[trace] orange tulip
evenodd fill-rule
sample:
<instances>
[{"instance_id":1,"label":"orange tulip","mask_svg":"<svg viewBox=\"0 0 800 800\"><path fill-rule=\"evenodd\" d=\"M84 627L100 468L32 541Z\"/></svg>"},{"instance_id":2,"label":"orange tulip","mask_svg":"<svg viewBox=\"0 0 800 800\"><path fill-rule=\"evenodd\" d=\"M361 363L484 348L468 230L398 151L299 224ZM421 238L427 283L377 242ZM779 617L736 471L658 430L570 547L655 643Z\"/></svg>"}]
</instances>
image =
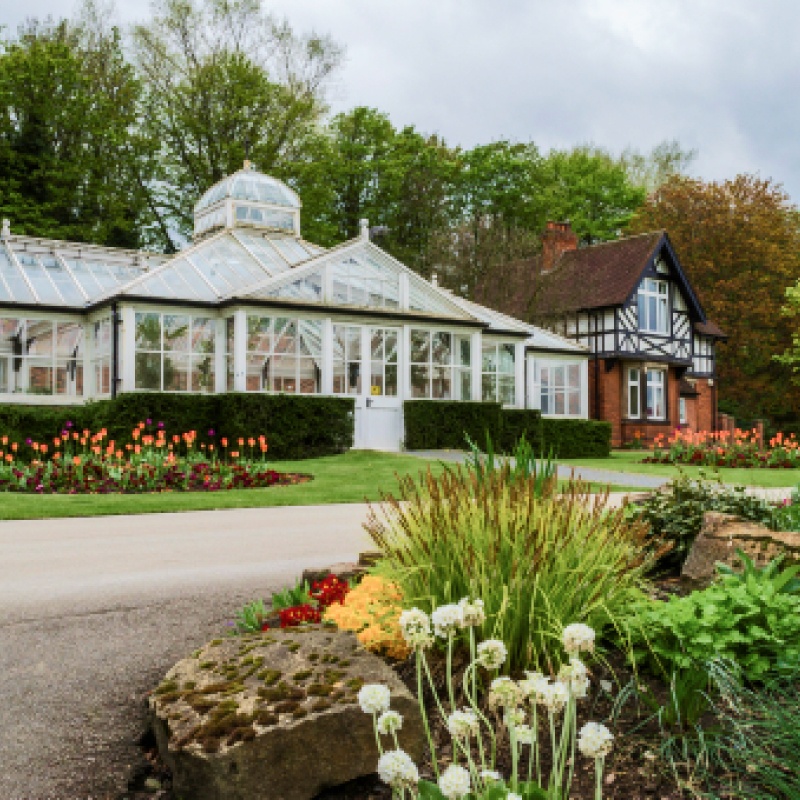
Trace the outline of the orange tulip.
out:
<instances>
[{"instance_id":1,"label":"orange tulip","mask_svg":"<svg viewBox=\"0 0 800 800\"><path fill-rule=\"evenodd\" d=\"M237 451L233 452L231 452L231 456L235 458L236 458L239 456L239 452Z\"/></svg>"},{"instance_id":2,"label":"orange tulip","mask_svg":"<svg viewBox=\"0 0 800 800\"><path fill-rule=\"evenodd\" d=\"M59 437L55 437L57 438L54 438L53 442L56 447L60 446L61 441Z\"/></svg>"},{"instance_id":3,"label":"orange tulip","mask_svg":"<svg viewBox=\"0 0 800 800\"><path fill-rule=\"evenodd\" d=\"M116 453L117 458L121 459L123 456L123 452L122 450L118 450Z\"/></svg>"},{"instance_id":4,"label":"orange tulip","mask_svg":"<svg viewBox=\"0 0 800 800\"><path fill-rule=\"evenodd\" d=\"M40 451L44 454L46 454L48 450L48 446L43 444L43 445L40 446Z\"/></svg>"},{"instance_id":5,"label":"orange tulip","mask_svg":"<svg viewBox=\"0 0 800 800\"><path fill-rule=\"evenodd\" d=\"M5 460L10 463L13 459L11 455L6 455Z\"/></svg>"},{"instance_id":6,"label":"orange tulip","mask_svg":"<svg viewBox=\"0 0 800 800\"><path fill-rule=\"evenodd\" d=\"M223 447L227 447L228 443L228 441L226 438L222 438L221 441L221 443Z\"/></svg>"},{"instance_id":7,"label":"orange tulip","mask_svg":"<svg viewBox=\"0 0 800 800\"><path fill-rule=\"evenodd\" d=\"M7 445L8 443L8 436L3 436L2 439L2 443L3 445Z\"/></svg>"},{"instance_id":8,"label":"orange tulip","mask_svg":"<svg viewBox=\"0 0 800 800\"><path fill-rule=\"evenodd\" d=\"M78 467L81 463L81 458L78 456L74 456L73 459L73 464Z\"/></svg>"},{"instance_id":9,"label":"orange tulip","mask_svg":"<svg viewBox=\"0 0 800 800\"><path fill-rule=\"evenodd\" d=\"M140 454L141 450L141 446L140 445L136 445L134 448L134 450L136 454Z\"/></svg>"},{"instance_id":10,"label":"orange tulip","mask_svg":"<svg viewBox=\"0 0 800 800\"><path fill-rule=\"evenodd\" d=\"M11 444L12 451L16 452L18 448L18 446L16 442Z\"/></svg>"}]
</instances>

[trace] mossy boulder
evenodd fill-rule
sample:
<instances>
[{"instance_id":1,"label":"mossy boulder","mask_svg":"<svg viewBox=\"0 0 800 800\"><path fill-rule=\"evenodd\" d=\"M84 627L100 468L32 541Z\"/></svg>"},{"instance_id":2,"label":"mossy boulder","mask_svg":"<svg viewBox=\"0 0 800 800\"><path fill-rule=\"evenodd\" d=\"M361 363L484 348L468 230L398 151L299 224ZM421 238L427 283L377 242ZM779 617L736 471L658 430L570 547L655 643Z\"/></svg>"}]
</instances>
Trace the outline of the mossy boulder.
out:
<instances>
[{"instance_id":1,"label":"mossy boulder","mask_svg":"<svg viewBox=\"0 0 800 800\"><path fill-rule=\"evenodd\" d=\"M322 625L216 640L175 665L149 699L150 720L162 758L172 771L175 795L200 800L250 800L254 798L280 798L284 800L308 800L324 789L376 772L378 755L372 720L358 705L357 692L364 683L379 683L390 687L393 708L403 716L400 744L418 763L422 755L423 731L417 703L392 669L381 658L362 650L354 635ZM395 746L387 738L385 748ZM322 665L320 656L329 656Z\"/></svg>"}]
</instances>

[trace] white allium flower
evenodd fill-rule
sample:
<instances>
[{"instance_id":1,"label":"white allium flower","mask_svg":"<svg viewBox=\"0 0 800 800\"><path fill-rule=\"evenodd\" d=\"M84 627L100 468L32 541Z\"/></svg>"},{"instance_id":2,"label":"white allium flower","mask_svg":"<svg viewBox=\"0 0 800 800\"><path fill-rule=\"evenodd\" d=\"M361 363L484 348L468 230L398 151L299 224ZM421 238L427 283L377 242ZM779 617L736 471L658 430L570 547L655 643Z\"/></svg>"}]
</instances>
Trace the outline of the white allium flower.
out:
<instances>
[{"instance_id":1,"label":"white allium flower","mask_svg":"<svg viewBox=\"0 0 800 800\"><path fill-rule=\"evenodd\" d=\"M490 639L482 642L478 645L476 659L480 666L491 670L498 669L505 661L507 657L507 649L502 641L494 639Z\"/></svg>"},{"instance_id":2,"label":"white allium flower","mask_svg":"<svg viewBox=\"0 0 800 800\"><path fill-rule=\"evenodd\" d=\"M568 701L570 694L569 690L566 685L558 681L544 685L538 697L538 701L547 708L550 713L556 713L560 711Z\"/></svg>"},{"instance_id":3,"label":"white allium flower","mask_svg":"<svg viewBox=\"0 0 800 800\"><path fill-rule=\"evenodd\" d=\"M463 625L463 612L461 606L456 604L450 604L439 607L432 612L431 618L436 636L443 638L447 638L455 633Z\"/></svg>"},{"instance_id":4,"label":"white allium flower","mask_svg":"<svg viewBox=\"0 0 800 800\"><path fill-rule=\"evenodd\" d=\"M517 708L511 708L506 712L505 721L506 725L512 726L516 728L524 723L526 716L524 710Z\"/></svg>"},{"instance_id":5,"label":"white allium flower","mask_svg":"<svg viewBox=\"0 0 800 800\"><path fill-rule=\"evenodd\" d=\"M522 796L518 794L510 792L506 795L506 800L522 800Z\"/></svg>"},{"instance_id":6,"label":"white allium flower","mask_svg":"<svg viewBox=\"0 0 800 800\"><path fill-rule=\"evenodd\" d=\"M390 701L390 690L386 686L378 684L368 684L361 688L358 695L358 700L363 712L371 714L380 714L389 709Z\"/></svg>"},{"instance_id":7,"label":"white allium flower","mask_svg":"<svg viewBox=\"0 0 800 800\"><path fill-rule=\"evenodd\" d=\"M419 780L418 769L408 754L401 750L386 751L378 760L378 772L381 780L393 787L399 789L415 787Z\"/></svg>"},{"instance_id":8,"label":"white allium flower","mask_svg":"<svg viewBox=\"0 0 800 800\"><path fill-rule=\"evenodd\" d=\"M483 601L478 598L471 602L467 596L460 600L459 605L462 609L462 623L463 627L476 627L482 625L486 618Z\"/></svg>"},{"instance_id":9,"label":"white allium flower","mask_svg":"<svg viewBox=\"0 0 800 800\"><path fill-rule=\"evenodd\" d=\"M577 699L583 699L587 697L588 690L590 683L586 666L579 659L572 657L569 665L562 665L559 674L558 679L568 687L573 697Z\"/></svg>"},{"instance_id":10,"label":"white allium flower","mask_svg":"<svg viewBox=\"0 0 800 800\"><path fill-rule=\"evenodd\" d=\"M526 745L533 745L533 733L532 728L528 725L523 725L521 724L516 726L514 730L516 739L518 743Z\"/></svg>"},{"instance_id":11,"label":"white allium flower","mask_svg":"<svg viewBox=\"0 0 800 800\"><path fill-rule=\"evenodd\" d=\"M407 645L415 650L427 647L432 644L431 627L430 620L427 614L416 607L409 610L405 610L400 614L399 623L403 637Z\"/></svg>"},{"instance_id":12,"label":"white allium flower","mask_svg":"<svg viewBox=\"0 0 800 800\"><path fill-rule=\"evenodd\" d=\"M517 706L521 697L521 693L516 683L506 676L502 676L493 680L490 686L489 699L490 705L499 706L506 708L513 708Z\"/></svg>"},{"instance_id":13,"label":"white allium flower","mask_svg":"<svg viewBox=\"0 0 800 800\"><path fill-rule=\"evenodd\" d=\"M526 679L519 682L519 686L525 698L533 702L537 700L541 692L542 688L550 683L550 679L539 672L526 672Z\"/></svg>"},{"instance_id":14,"label":"white allium flower","mask_svg":"<svg viewBox=\"0 0 800 800\"><path fill-rule=\"evenodd\" d=\"M489 781L498 782L502 780L502 777L500 773L494 770L481 770L480 777L485 781Z\"/></svg>"},{"instance_id":15,"label":"white allium flower","mask_svg":"<svg viewBox=\"0 0 800 800\"><path fill-rule=\"evenodd\" d=\"M582 623L573 623L564 628L562 635L562 639L565 650L570 655L576 655L583 651L592 652L594 648L595 636L594 630L590 627Z\"/></svg>"},{"instance_id":16,"label":"white allium flower","mask_svg":"<svg viewBox=\"0 0 800 800\"><path fill-rule=\"evenodd\" d=\"M479 726L478 718L474 712L467 709L454 711L447 719L447 727L450 734L457 739L464 739L477 734Z\"/></svg>"},{"instance_id":17,"label":"white allium flower","mask_svg":"<svg viewBox=\"0 0 800 800\"><path fill-rule=\"evenodd\" d=\"M441 775L438 781L438 785L443 795L450 800L459 800L470 791L471 785L469 772L463 767L456 765L450 765Z\"/></svg>"},{"instance_id":18,"label":"white allium flower","mask_svg":"<svg viewBox=\"0 0 800 800\"><path fill-rule=\"evenodd\" d=\"M614 736L604 725L592 722L588 722L581 728L578 738L577 745L582 754L590 758L605 758L610 752L612 748Z\"/></svg>"},{"instance_id":19,"label":"white allium flower","mask_svg":"<svg viewBox=\"0 0 800 800\"><path fill-rule=\"evenodd\" d=\"M383 712L377 720L377 729L380 734L389 735L401 729L402 727L402 717L397 711L389 710Z\"/></svg>"}]
</instances>

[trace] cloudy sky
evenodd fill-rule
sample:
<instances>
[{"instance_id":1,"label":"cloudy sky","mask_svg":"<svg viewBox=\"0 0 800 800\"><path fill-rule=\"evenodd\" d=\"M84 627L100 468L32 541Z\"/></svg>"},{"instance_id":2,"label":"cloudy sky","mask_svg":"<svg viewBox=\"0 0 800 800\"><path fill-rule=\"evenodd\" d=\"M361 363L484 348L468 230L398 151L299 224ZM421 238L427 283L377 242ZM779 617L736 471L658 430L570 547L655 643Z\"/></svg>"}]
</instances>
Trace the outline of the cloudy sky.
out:
<instances>
[{"instance_id":1,"label":"cloudy sky","mask_svg":"<svg viewBox=\"0 0 800 800\"><path fill-rule=\"evenodd\" d=\"M536 142L542 150L589 141L619 151L629 144L644 151L666 139L678 139L685 148L696 148L699 155L692 172L705 178L722 179L746 171L781 181L795 202L800 203L800 3L795 0L463 0L274 0L266 5L289 20L295 29L327 32L347 47L347 60L333 99L334 111L365 104L387 111L396 125L412 124L426 133L440 133L449 143L467 146L504 138ZM26 0L0 12L0 21L14 28L25 16L70 15L73 0ZM123 22L147 17L148 0L118 0Z\"/></svg>"}]
</instances>

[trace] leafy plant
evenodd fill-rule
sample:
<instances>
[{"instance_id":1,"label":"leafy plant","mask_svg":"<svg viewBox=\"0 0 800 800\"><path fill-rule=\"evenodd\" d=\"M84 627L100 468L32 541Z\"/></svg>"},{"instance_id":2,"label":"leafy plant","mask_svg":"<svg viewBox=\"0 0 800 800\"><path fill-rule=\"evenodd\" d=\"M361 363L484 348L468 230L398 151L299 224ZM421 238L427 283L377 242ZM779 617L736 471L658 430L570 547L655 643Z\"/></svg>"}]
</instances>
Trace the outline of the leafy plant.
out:
<instances>
[{"instance_id":1,"label":"leafy plant","mask_svg":"<svg viewBox=\"0 0 800 800\"><path fill-rule=\"evenodd\" d=\"M776 518L776 508L765 500L748 495L742 486L731 489L724 486L718 474L715 480L692 479L682 472L670 483L667 492L656 492L640 505L628 506L628 514L648 524L651 530L650 537L655 546L661 549L663 541L673 544L671 549L663 552L659 562L660 567L675 569L680 568L702 526L705 513L711 511L734 514L743 518L755 521L775 530Z\"/></svg>"},{"instance_id":2,"label":"leafy plant","mask_svg":"<svg viewBox=\"0 0 800 800\"><path fill-rule=\"evenodd\" d=\"M539 497L535 476L512 478L508 464L484 477L482 484L473 472L459 468L434 477L429 471L416 481L408 475L400 481L398 497L385 496L383 506L372 509L365 527L384 554L375 571L401 588L405 604L429 610L469 594L483 597L488 617L480 634L502 638L509 648L512 669L534 664L557 668L563 656L555 656L555 664L548 663L558 649L548 646L568 620L580 619L598 630L620 628L629 605L641 596L640 585L658 553L646 553L644 545L647 528L639 522L626 522L622 511L607 511L601 503L595 505L580 485L574 484L569 493L555 497Z\"/></svg>"},{"instance_id":3,"label":"leafy plant","mask_svg":"<svg viewBox=\"0 0 800 800\"><path fill-rule=\"evenodd\" d=\"M779 572L779 568L785 559L785 555L780 555L761 568L757 568L751 558L742 549L737 549L736 553L742 562L743 570L740 574L731 566L721 563L716 563L716 569L724 584L728 586L733 586L743 582L751 582L769 584L775 591L790 594L800 594L800 579L795 577L800 570L800 565L793 565Z\"/></svg>"},{"instance_id":4,"label":"leafy plant","mask_svg":"<svg viewBox=\"0 0 800 800\"><path fill-rule=\"evenodd\" d=\"M666 698L662 702L647 684L634 682L637 687L636 698L651 710L663 734L668 735L690 735L696 731L702 717L712 706L710 677L702 665L693 665L688 668L674 670L670 676Z\"/></svg>"},{"instance_id":5,"label":"leafy plant","mask_svg":"<svg viewBox=\"0 0 800 800\"><path fill-rule=\"evenodd\" d=\"M307 581L298 580L294 587L287 587L280 591L273 594L271 599L271 603L273 612L277 612L289 608L303 605L304 603L308 603L310 587Z\"/></svg>"},{"instance_id":6,"label":"leafy plant","mask_svg":"<svg viewBox=\"0 0 800 800\"><path fill-rule=\"evenodd\" d=\"M231 624L235 626L235 630L230 631L232 635L260 632L269 613L262 599L258 599L244 606L240 611L236 613L236 618Z\"/></svg>"},{"instance_id":7,"label":"leafy plant","mask_svg":"<svg viewBox=\"0 0 800 800\"><path fill-rule=\"evenodd\" d=\"M756 680L768 674L779 662L790 663L800 660L800 596L780 591L780 585L772 580L759 580L752 577L748 580L728 580L682 598L672 597L666 603L656 602L638 610L638 642L647 645L647 651L634 653L640 658L650 659L652 654L665 669L691 669L694 664L716 658L730 660L741 668L746 677Z\"/></svg>"}]
</instances>

